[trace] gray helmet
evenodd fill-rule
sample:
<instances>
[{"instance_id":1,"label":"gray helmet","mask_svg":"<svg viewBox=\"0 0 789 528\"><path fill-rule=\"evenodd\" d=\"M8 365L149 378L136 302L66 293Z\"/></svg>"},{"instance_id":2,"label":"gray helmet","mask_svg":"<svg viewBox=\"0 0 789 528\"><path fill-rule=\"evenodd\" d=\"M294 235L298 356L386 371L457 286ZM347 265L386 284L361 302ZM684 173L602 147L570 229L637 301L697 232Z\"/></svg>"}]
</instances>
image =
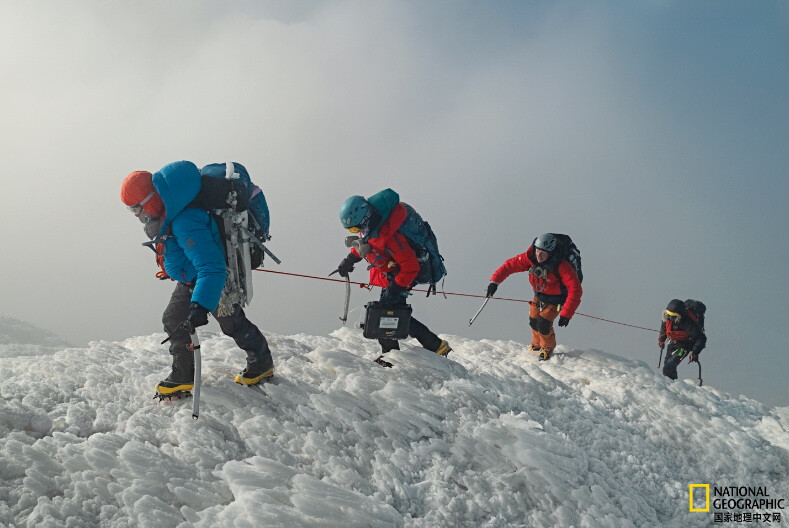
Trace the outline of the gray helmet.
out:
<instances>
[{"instance_id":1,"label":"gray helmet","mask_svg":"<svg viewBox=\"0 0 789 528\"><path fill-rule=\"evenodd\" d=\"M539 236L534 240L533 244L535 248L543 250L549 252L553 252L556 247L556 239L552 233L546 233Z\"/></svg>"}]
</instances>

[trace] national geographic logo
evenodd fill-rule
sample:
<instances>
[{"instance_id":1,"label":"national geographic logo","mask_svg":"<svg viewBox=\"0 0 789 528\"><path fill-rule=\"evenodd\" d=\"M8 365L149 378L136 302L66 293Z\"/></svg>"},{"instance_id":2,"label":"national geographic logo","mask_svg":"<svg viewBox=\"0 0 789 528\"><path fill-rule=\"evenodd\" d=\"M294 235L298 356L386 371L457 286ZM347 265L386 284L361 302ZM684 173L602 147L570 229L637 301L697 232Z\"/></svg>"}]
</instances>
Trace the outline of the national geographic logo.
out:
<instances>
[{"instance_id":1,"label":"national geographic logo","mask_svg":"<svg viewBox=\"0 0 789 528\"><path fill-rule=\"evenodd\" d=\"M689 484L689 512L709 512L710 506L710 484ZM702 489L704 492L704 508L694 508L694 489Z\"/></svg>"},{"instance_id":2,"label":"national geographic logo","mask_svg":"<svg viewBox=\"0 0 789 528\"><path fill-rule=\"evenodd\" d=\"M782 522L782 514L786 501L782 498L772 497L766 487L740 486L712 486L708 484L689 484L689 512L710 512L711 507L714 512L714 523L743 522L778 524Z\"/></svg>"}]
</instances>

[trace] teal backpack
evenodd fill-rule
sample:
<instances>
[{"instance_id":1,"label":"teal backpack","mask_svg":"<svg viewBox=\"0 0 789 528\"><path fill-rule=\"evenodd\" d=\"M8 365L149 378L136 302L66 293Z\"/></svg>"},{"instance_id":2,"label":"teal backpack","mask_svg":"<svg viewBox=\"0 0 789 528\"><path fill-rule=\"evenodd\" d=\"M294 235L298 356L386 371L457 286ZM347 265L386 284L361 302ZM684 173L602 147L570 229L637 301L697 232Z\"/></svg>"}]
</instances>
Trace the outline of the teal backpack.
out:
<instances>
[{"instance_id":1,"label":"teal backpack","mask_svg":"<svg viewBox=\"0 0 789 528\"><path fill-rule=\"evenodd\" d=\"M443 258L439 252L437 239L431 227L410 205L403 203L408 213L406 218L397 231L405 236L420 262L420 271L416 278L417 284L430 284L428 295L436 290L436 285L447 273Z\"/></svg>"},{"instance_id":2,"label":"teal backpack","mask_svg":"<svg viewBox=\"0 0 789 528\"><path fill-rule=\"evenodd\" d=\"M386 189L371 196L367 199L374 208L381 214L382 220L378 227L372 231L369 237L373 238L377 236L380 226L398 203L402 203L407 212L407 216L397 231L404 236L415 253L420 264L420 270L415 280L416 284L429 284L428 295L436 292L436 283L446 276L447 271L444 265L444 259L439 252L437 239L430 226L411 206L399 200L399 194L391 189Z\"/></svg>"}]
</instances>

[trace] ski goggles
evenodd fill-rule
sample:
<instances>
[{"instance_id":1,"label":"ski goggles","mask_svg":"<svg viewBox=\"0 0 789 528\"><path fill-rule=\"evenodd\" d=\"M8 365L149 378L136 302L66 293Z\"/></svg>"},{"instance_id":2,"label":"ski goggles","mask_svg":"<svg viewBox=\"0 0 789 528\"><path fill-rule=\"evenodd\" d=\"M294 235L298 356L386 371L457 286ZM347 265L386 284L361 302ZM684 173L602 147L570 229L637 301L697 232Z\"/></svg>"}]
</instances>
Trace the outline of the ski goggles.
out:
<instances>
[{"instance_id":1,"label":"ski goggles","mask_svg":"<svg viewBox=\"0 0 789 528\"><path fill-rule=\"evenodd\" d=\"M677 313L669 311L670 310L664 310L662 314L662 317L663 321L670 321L675 324L678 323L681 319L681 315Z\"/></svg>"},{"instance_id":2,"label":"ski goggles","mask_svg":"<svg viewBox=\"0 0 789 528\"><path fill-rule=\"evenodd\" d=\"M346 228L348 232L361 235L359 236L366 236L369 230L369 218L365 218L364 221L357 225L352 227Z\"/></svg>"},{"instance_id":3,"label":"ski goggles","mask_svg":"<svg viewBox=\"0 0 789 528\"><path fill-rule=\"evenodd\" d=\"M144 215L145 211L143 207L154 195L156 191L151 191L142 201L137 204L131 206L127 206L127 209L140 219L141 222L146 223L150 221L155 217L149 214L145 214Z\"/></svg>"}]
</instances>

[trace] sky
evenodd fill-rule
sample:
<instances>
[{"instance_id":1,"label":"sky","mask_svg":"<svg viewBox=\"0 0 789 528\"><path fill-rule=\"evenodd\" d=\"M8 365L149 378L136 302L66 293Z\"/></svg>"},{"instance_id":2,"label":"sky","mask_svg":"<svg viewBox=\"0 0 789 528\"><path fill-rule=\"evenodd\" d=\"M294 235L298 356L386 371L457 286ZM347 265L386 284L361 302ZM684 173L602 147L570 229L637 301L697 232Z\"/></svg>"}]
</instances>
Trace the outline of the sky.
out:
<instances>
[{"instance_id":1,"label":"sky","mask_svg":"<svg viewBox=\"0 0 789 528\"><path fill-rule=\"evenodd\" d=\"M484 295L490 275L504 260L524 251L540 232L570 233L582 251L585 280L582 304L568 327L557 330L560 345L596 349L658 366L657 333L586 318L584 314L657 330L662 310L671 298L697 298L707 303L708 348L701 355L705 383L773 405L789 405L789 359L784 331L789 287L785 272L789 149L789 9L783 2L495 2L449 1L225 2L192 0L167 2L4 2L0 30L0 154L5 203L0 210L4 256L0 284L0 312L46 329L79 347L95 340L118 340L158 331L173 284L154 279L155 265L139 224L119 201L119 185L129 171L157 169L185 158L199 165L230 160L243 163L267 196L272 218L270 248L283 262L268 269L326 277L346 254L337 210L347 196L393 188L433 226L449 272L443 288L448 292ZM344 292L336 283L257 272L249 316L265 333L325 335L338 328ZM467 323L482 300L455 296L425 299L413 296L415 315L437 333L529 343L526 303L491 301L471 328ZM531 299L526 275L512 275L498 290L501 297ZM364 303L378 294L353 290L351 321L360 320ZM696 377L695 367L682 366L680 377ZM351 279L363 281L367 274L358 268Z\"/></svg>"},{"instance_id":2,"label":"sky","mask_svg":"<svg viewBox=\"0 0 789 528\"><path fill-rule=\"evenodd\" d=\"M270 342L279 352L275 381L250 389L232 381L245 357L230 338L210 330L199 330L204 362L198 419L192 419L196 397L159 403L151 399L154 384L169 367L169 359L159 352L163 332L70 348L37 327L8 317L0 317L0 521L4 526L279 527L407 527L465 526L508 527L709 527L719 515L768 515L772 526L786 522L785 502L789 497L789 407L776 408L687 380L672 383L647 364L600 351L560 346L548 363L524 354L518 340L477 340L443 334L456 344L448 359L423 349L412 339L387 356L396 365L389 370L373 363L378 344L363 338L357 329L343 328L322 336L269 334ZM710 512L689 512L689 484L709 484ZM737 510L720 500L781 500L777 505ZM770 497L725 495L715 488L757 487ZM705 510L704 489L693 493L693 508ZM723 525L753 526L729 520Z\"/></svg>"}]
</instances>

